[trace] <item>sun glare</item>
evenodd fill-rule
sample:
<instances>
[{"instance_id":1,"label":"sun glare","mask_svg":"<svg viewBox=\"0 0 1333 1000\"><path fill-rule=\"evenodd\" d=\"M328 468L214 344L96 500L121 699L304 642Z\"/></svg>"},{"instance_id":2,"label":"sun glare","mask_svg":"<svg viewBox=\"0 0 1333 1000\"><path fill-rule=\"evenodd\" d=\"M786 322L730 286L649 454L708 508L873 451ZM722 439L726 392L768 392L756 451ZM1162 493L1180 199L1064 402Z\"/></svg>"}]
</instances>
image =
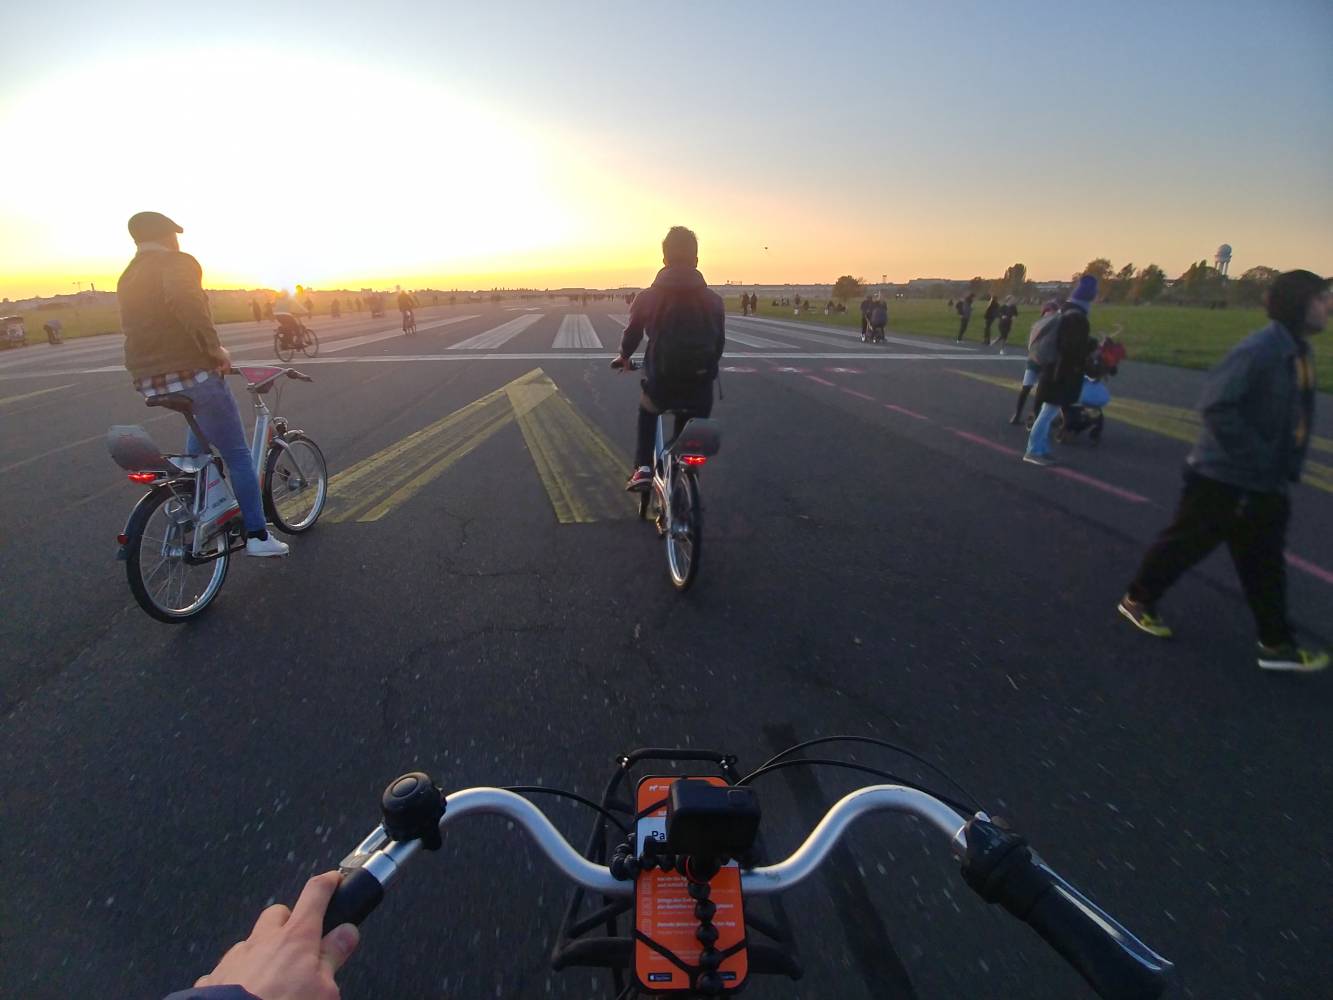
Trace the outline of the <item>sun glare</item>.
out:
<instances>
[{"instance_id":1,"label":"sun glare","mask_svg":"<svg viewBox=\"0 0 1333 1000\"><path fill-rule=\"evenodd\" d=\"M134 211L150 208L168 213L186 229L185 247L202 259L212 285L335 285L356 280L392 281L405 275L476 269L478 261L533 255L571 240L574 220L560 186L558 159L539 131L494 109L462 100L440 85L278 52L238 52L229 50L98 67L47 82L0 107L1 130L43 155L17 158L6 165L10 190L24 193L4 210L3 229L22 234L23 258L0 261L13 274L45 264L60 271L123 261L128 249L123 221ZM97 94L97 110L88 110L87 94Z\"/></svg>"}]
</instances>

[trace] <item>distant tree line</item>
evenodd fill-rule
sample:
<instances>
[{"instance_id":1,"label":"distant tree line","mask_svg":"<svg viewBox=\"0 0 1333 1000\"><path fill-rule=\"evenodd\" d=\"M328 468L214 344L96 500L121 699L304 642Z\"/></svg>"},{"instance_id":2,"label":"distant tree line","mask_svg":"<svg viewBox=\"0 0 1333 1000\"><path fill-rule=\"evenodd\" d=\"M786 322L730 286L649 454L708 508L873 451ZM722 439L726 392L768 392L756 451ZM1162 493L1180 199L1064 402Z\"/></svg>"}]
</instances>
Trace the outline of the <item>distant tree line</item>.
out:
<instances>
[{"instance_id":1,"label":"distant tree line","mask_svg":"<svg viewBox=\"0 0 1333 1000\"><path fill-rule=\"evenodd\" d=\"M1173 281L1169 281L1163 269L1155 263L1139 268L1130 262L1117 269L1108 258L1098 257L1070 277L1071 286L1084 273L1098 277L1101 300L1110 303L1137 304L1160 303L1217 307L1245 307L1262 305L1268 287L1280 271L1268 266L1253 266L1238 277L1225 277L1205 259L1195 262ZM909 290L909 294L960 296L969 293L977 297L1013 295L1020 299L1036 299L1044 293L1028 278L1025 264L1015 263L998 278L974 277L968 282L945 282Z\"/></svg>"}]
</instances>

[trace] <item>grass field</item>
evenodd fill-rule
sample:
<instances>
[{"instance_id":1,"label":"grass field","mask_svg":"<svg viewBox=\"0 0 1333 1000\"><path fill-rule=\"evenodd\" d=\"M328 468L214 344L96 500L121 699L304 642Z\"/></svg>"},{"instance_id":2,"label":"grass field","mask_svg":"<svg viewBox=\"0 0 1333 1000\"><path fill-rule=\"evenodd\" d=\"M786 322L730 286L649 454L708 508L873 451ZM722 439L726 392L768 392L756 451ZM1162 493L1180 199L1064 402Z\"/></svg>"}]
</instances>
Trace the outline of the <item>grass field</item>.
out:
<instances>
[{"instance_id":1,"label":"grass field","mask_svg":"<svg viewBox=\"0 0 1333 1000\"><path fill-rule=\"evenodd\" d=\"M1098 305L1094 306L1090 316L1094 334L1113 333L1127 348L1128 360L1197 368L1211 368L1237 341L1269 321L1259 308L1217 310L1177 306ZM889 302L889 331L939 337L956 337L960 320L943 299L894 299ZM814 310L798 317L805 321L860 329L859 301L848 302L848 312L824 316L823 301L818 301ZM1038 306L1022 306L1011 335L1011 345L1025 346L1030 325L1038 317ZM1317 359L1317 374L1322 391L1333 391L1333 343ZM985 326L982 316L985 300L976 304L964 343L980 344ZM793 307L773 307L770 301L760 301L759 316L796 320ZM740 313L739 296L726 298L728 312ZM1323 345L1315 339L1316 352Z\"/></svg>"},{"instance_id":2,"label":"grass field","mask_svg":"<svg viewBox=\"0 0 1333 1000\"><path fill-rule=\"evenodd\" d=\"M21 311L30 343L44 342L46 338L42 326L53 319L59 319L63 325L63 335L66 339L120 332L120 321L118 309L114 304L98 304L90 306L63 306L59 308ZM252 319L247 301L222 299L211 304L215 323L226 323Z\"/></svg>"}]
</instances>

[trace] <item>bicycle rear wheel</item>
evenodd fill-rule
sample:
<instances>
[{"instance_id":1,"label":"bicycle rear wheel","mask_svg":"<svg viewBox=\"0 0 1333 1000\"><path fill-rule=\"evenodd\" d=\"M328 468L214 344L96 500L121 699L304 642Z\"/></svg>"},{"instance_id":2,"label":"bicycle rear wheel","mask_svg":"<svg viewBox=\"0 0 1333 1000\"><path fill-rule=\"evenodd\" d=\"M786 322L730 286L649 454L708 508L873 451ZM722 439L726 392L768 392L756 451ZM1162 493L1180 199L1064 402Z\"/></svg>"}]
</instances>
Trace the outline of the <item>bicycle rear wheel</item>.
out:
<instances>
[{"instance_id":1,"label":"bicycle rear wheel","mask_svg":"<svg viewBox=\"0 0 1333 1000\"><path fill-rule=\"evenodd\" d=\"M312 331L307 331L302 349L306 357L313 358L317 356L319 352L319 341L317 335Z\"/></svg>"},{"instance_id":2,"label":"bicycle rear wheel","mask_svg":"<svg viewBox=\"0 0 1333 1000\"><path fill-rule=\"evenodd\" d=\"M286 362L292 361L295 351L294 347L289 344L284 342L284 338L279 334L274 334L274 351L279 360Z\"/></svg>"},{"instance_id":3,"label":"bicycle rear wheel","mask_svg":"<svg viewBox=\"0 0 1333 1000\"><path fill-rule=\"evenodd\" d=\"M299 534L312 528L321 514L327 498L328 477L325 459L319 447L301 432L295 432L275 441L268 458L262 493L266 516L284 533Z\"/></svg>"},{"instance_id":4,"label":"bicycle rear wheel","mask_svg":"<svg viewBox=\"0 0 1333 1000\"><path fill-rule=\"evenodd\" d=\"M672 517L666 540L668 566L673 585L682 592L688 589L696 578L702 554L702 518L697 479L692 473L678 472L671 487L670 498Z\"/></svg>"},{"instance_id":5,"label":"bicycle rear wheel","mask_svg":"<svg viewBox=\"0 0 1333 1000\"><path fill-rule=\"evenodd\" d=\"M180 492L162 488L151 495L137 508L127 531L126 568L130 589L138 604L154 619L170 623L181 623L202 613L216 596L225 580L229 563L229 536L225 531L212 543L222 549L215 559L194 563L187 561L193 548L195 523L192 516L193 492L191 488Z\"/></svg>"}]
</instances>

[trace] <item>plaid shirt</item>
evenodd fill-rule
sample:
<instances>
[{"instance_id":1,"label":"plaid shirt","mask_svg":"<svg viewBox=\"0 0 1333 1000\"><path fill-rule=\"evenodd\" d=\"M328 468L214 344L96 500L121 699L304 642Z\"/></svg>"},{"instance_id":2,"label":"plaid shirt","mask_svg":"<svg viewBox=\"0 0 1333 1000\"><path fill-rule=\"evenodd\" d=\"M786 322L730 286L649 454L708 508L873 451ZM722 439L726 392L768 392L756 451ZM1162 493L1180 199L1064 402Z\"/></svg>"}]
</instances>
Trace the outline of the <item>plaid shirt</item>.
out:
<instances>
[{"instance_id":1,"label":"plaid shirt","mask_svg":"<svg viewBox=\"0 0 1333 1000\"><path fill-rule=\"evenodd\" d=\"M134 388L147 398L170 393L180 392L204 382L213 377L221 377L222 372L215 370L197 370L195 371L181 371L151 376L134 380Z\"/></svg>"}]
</instances>

